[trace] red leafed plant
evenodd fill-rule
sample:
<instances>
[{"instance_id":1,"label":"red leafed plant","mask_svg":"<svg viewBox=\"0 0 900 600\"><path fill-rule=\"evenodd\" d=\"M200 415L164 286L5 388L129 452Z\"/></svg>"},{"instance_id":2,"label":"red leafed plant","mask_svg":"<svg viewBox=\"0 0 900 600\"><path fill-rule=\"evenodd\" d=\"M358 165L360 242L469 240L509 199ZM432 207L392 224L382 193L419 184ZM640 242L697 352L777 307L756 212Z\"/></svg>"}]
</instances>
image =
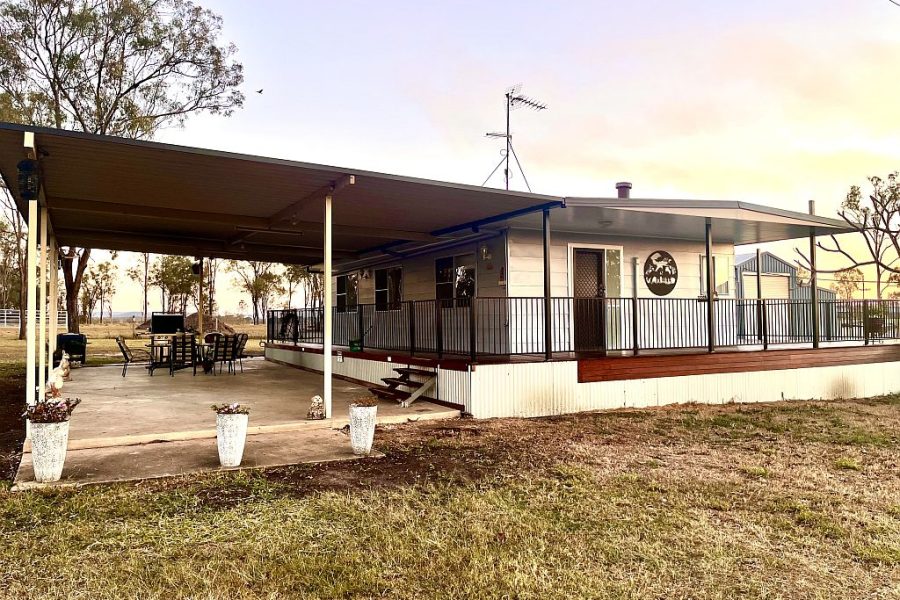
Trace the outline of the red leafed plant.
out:
<instances>
[{"instance_id":1,"label":"red leafed plant","mask_svg":"<svg viewBox=\"0 0 900 600\"><path fill-rule=\"evenodd\" d=\"M58 423L68 421L76 406L82 401L78 398L69 398L61 399L60 390L51 384L44 398L34 404L27 407L23 416L33 423Z\"/></svg>"},{"instance_id":2,"label":"red leafed plant","mask_svg":"<svg viewBox=\"0 0 900 600\"><path fill-rule=\"evenodd\" d=\"M249 414L249 407L236 403L228 404L212 405L212 408L216 413L225 415L230 414Z\"/></svg>"}]
</instances>

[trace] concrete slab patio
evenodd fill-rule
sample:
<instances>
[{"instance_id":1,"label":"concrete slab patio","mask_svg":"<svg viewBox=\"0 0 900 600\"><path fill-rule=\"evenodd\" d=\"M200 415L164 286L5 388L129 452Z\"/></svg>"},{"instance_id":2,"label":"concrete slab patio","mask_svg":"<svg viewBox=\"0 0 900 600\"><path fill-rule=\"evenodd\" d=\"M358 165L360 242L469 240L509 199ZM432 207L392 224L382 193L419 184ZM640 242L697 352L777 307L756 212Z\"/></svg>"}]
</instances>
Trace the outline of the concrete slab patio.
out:
<instances>
[{"instance_id":1,"label":"concrete slab patio","mask_svg":"<svg viewBox=\"0 0 900 600\"><path fill-rule=\"evenodd\" d=\"M340 428L348 423L349 405L355 399L369 395L364 386L334 378L333 420L329 421L308 421L306 415L312 397L322 391L322 375L269 362L260 358L245 361L243 374L193 375L188 371L179 371L172 377L158 370L152 377L140 366L132 366L124 379L119 366L88 367L72 371L72 379L64 388L66 396L79 397L83 401L71 418L69 449L78 449L215 437L215 419L210 405L236 401L251 407L250 434L303 430L310 428ZM458 411L420 400L407 409L394 402L380 402L378 411L379 423L394 423L420 419L447 418L458 416Z\"/></svg>"},{"instance_id":2,"label":"concrete slab patio","mask_svg":"<svg viewBox=\"0 0 900 600\"><path fill-rule=\"evenodd\" d=\"M339 430L320 428L299 432L271 433L248 436L244 457L240 467L227 469L219 466L215 439L202 439L73 450L68 451L62 480L49 484L34 483L33 466L30 452L24 455L13 487L14 491L52 487L69 487L150 479L215 471L274 467L305 463L314 463L382 457L381 453L375 451L367 457L356 456L352 452L347 435Z\"/></svg>"},{"instance_id":3,"label":"concrete slab patio","mask_svg":"<svg viewBox=\"0 0 900 600\"><path fill-rule=\"evenodd\" d=\"M139 365L132 366L124 379L119 365L73 369L71 381L64 386L65 395L83 400L72 416L66 468L60 486L151 478L219 469L215 440L215 417L210 405L229 401L248 405L251 411L249 434L242 467L269 467L300 463L353 459L348 437L338 430L348 423L350 402L368 394L363 386L335 378L334 383L334 419L311 421L305 419L312 395L321 393L321 375L257 359L245 360L243 373L211 375L181 371L172 376L158 370L152 377ZM421 400L406 409L395 402L382 401L379 405L378 424L399 423L414 420L454 418L459 411ZM15 482L15 490L35 487L28 441Z\"/></svg>"}]
</instances>

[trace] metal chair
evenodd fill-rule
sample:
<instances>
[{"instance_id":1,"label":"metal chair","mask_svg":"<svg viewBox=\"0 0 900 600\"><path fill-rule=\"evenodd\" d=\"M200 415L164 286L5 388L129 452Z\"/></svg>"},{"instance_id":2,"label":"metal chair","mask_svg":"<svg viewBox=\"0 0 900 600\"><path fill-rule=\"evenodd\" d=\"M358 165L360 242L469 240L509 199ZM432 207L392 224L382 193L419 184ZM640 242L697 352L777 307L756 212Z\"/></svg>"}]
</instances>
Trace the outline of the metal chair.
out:
<instances>
[{"instance_id":1,"label":"metal chair","mask_svg":"<svg viewBox=\"0 0 900 600\"><path fill-rule=\"evenodd\" d=\"M242 374L243 372L243 366L242 362L243 358L249 358L245 353L246 346L249 337L247 333L237 334L235 344L234 359L238 361Z\"/></svg>"},{"instance_id":2,"label":"metal chair","mask_svg":"<svg viewBox=\"0 0 900 600\"><path fill-rule=\"evenodd\" d=\"M174 376L175 371L188 368L193 368L193 375L196 375L198 356L196 338L192 335L177 335L172 337L169 355L169 364L170 376Z\"/></svg>"},{"instance_id":3,"label":"metal chair","mask_svg":"<svg viewBox=\"0 0 900 600\"><path fill-rule=\"evenodd\" d=\"M123 379L126 375L128 367L132 362L139 362L135 360L134 351L127 346L123 337L118 335L115 339L119 349L123 357L124 361L122 375ZM139 349L137 350L141 355L142 360L146 354L146 361L150 362L151 357L149 351Z\"/></svg>"},{"instance_id":4,"label":"metal chair","mask_svg":"<svg viewBox=\"0 0 900 600\"><path fill-rule=\"evenodd\" d=\"M217 334L211 337L212 349L208 359L212 364L212 373L216 374L215 365L219 363L219 372L221 373L222 364L227 363L230 359L230 354L233 343L229 335Z\"/></svg>"}]
</instances>

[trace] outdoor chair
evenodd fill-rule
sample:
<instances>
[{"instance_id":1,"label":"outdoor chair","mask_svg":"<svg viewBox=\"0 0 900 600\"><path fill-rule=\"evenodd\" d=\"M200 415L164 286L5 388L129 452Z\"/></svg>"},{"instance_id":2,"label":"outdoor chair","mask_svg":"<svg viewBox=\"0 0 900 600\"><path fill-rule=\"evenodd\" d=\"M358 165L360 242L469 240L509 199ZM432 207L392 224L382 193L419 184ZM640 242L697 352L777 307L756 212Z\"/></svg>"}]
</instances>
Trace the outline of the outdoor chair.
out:
<instances>
[{"instance_id":1,"label":"outdoor chair","mask_svg":"<svg viewBox=\"0 0 900 600\"><path fill-rule=\"evenodd\" d=\"M243 367L242 360L249 357L245 353L247 341L249 337L247 333L237 334L235 345L234 359L238 361L242 374L243 372Z\"/></svg>"},{"instance_id":2,"label":"outdoor chair","mask_svg":"<svg viewBox=\"0 0 900 600\"><path fill-rule=\"evenodd\" d=\"M172 337L169 354L169 364L170 376L174 376L175 371L189 368L193 369L193 375L196 375L198 355L196 338L192 335L176 335Z\"/></svg>"},{"instance_id":3,"label":"outdoor chair","mask_svg":"<svg viewBox=\"0 0 900 600\"><path fill-rule=\"evenodd\" d=\"M134 351L128 347L122 335L115 338L120 351L122 354L124 362L122 374L123 379L126 375L128 367L132 362L139 362L135 360ZM138 349L137 351L141 359L150 362L151 356L149 352L145 350Z\"/></svg>"},{"instance_id":4,"label":"outdoor chair","mask_svg":"<svg viewBox=\"0 0 900 600\"><path fill-rule=\"evenodd\" d=\"M222 365L229 362L233 346L233 342L230 336L218 334L208 334L207 337L210 338L212 346L208 355L207 359L212 365L211 373L216 374L216 364L219 364L219 371L221 374Z\"/></svg>"}]
</instances>

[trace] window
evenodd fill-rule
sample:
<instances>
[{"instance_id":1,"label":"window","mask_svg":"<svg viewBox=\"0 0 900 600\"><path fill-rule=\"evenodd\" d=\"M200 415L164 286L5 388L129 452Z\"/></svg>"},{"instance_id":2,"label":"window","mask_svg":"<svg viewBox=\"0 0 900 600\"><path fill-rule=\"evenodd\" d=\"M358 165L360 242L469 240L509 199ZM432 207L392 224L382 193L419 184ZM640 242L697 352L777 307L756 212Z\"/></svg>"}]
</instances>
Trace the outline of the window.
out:
<instances>
[{"instance_id":1,"label":"window","mask_svg":"<svg viewBox=\"0 0 900 600\"><path fill-rule=\"evenodd\" d=\"M450 307L455 306L460 307L469 305L469 299L475 296L476 288L475 254L468 254L460 256L436 259L435 283L436 281L435 298L444 301L444 306Z\"/></svg>"},{"instance_id":2,"label":"window","mask_svg":"<svg viewBox=\"0 0 900 600\"><path fill-rule=\"evenodd\" d=\"M337 277L337 283L336 302L337 312L353 312L357 310L358 300L359 273L352 273L351 274L343 275Z\"/></svg>"},{"instance_id":3,"label":"window","mask_svg":"<svg viewBox=\"0 0 900 600\"><path fill-rule=\"evenodd\" d=\"M399 266L390 268L375 270L375 298L376 310L380 311L395 310L399 310L402 297L402 270Z\"/></svg>"},{"instance_id":4,"label":"window","mask_svg":"<svg viewBox=\"0 0 900 600\"><path fill-rule=\"evenodd\" d=\"M713 265L715 292L717 296L727 296L731 294L731 284L732 258L730 255L712 255ZM700 296L706 296L706 289L707 261L705 255L700 255Z\"/></svg>"}]
</instances>

